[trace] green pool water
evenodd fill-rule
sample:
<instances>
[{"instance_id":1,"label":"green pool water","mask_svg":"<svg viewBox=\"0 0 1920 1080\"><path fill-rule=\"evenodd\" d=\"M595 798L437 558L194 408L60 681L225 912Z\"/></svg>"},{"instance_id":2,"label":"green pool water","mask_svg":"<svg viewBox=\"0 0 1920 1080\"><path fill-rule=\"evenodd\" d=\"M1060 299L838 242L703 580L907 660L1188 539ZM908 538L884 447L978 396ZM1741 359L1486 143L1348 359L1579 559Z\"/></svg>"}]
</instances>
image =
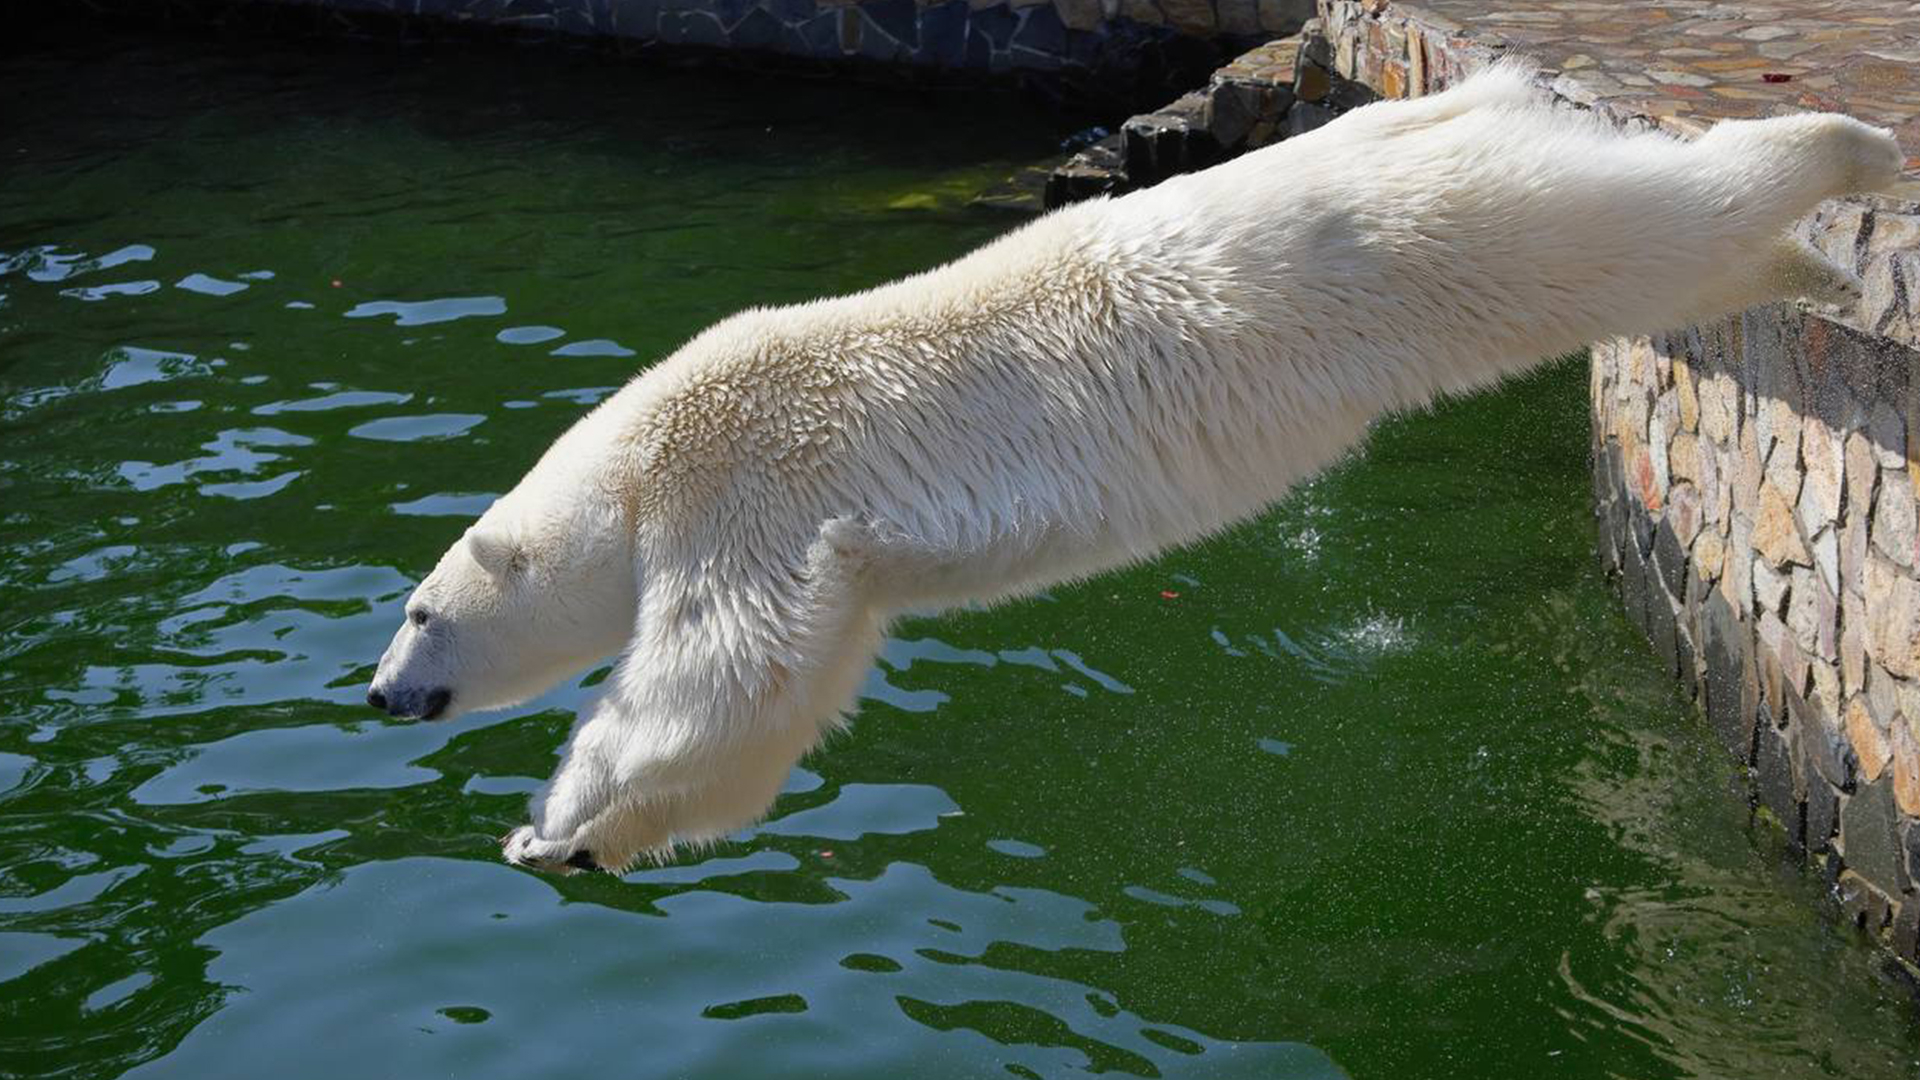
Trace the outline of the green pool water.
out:
<instances>
[{"instance_id":1,"label":"green pool water","mask_svg":"<svg viewBox=\"0 0 1920 1080\"><path fill-rule=\"evenodd\" d=\"M1816 888L1749 817L1737 774L1620 615L1591 560L1584 368L1567 362L1497 392L1382 424L1366 450L1252 524L1149 565L1007 607L902 623L872 674L856 727L796 772L771 821L704 856L626 875L550 879L500 865L493 838L518 822L587 690L577 680L513 712L422 726L371 714L360 695L408 590L476 512L591 402L710 321L741 307L855 289L948 259L1013 224L966 204L973 191L1054 147L1074 124L1005 100L658 72L536 52L294 51L109 41L0 59L0 1071L30 1077L971 1077L1578 1078L1912 1077L1920 1064L1912 1004L1864 947L1816 914Z\"/></svg>"}]
</instances>

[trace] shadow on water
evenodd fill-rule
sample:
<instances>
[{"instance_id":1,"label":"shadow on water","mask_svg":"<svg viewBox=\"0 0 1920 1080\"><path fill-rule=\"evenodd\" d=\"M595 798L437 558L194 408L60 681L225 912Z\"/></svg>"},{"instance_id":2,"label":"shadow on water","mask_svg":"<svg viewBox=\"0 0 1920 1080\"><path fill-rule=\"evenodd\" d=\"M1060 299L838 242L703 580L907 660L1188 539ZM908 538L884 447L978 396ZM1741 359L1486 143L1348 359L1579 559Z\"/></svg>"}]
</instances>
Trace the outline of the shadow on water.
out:
<instances>
[{"instance_id":1,"label":"shadow on water","mask_svg":"<svg viewBox=\"0 0 1920 1080\"><path fill-rule=\"evenodd\" d=\"M1657 671L1590 567L1583 370L1567 363L1499 392L1382 425L1368 452L1217 541L1028 602L901 625L872 674L856 729L796 772L771 821L703 855L625 876L548 880L497 864L493 838L520 820L593 676L507 714L419 726L368 715L359 694L407 591L452 537L585 407L701 326L739 307L860 288L956 255L1007 226L965 208L966 194L1054 145L1061 131L994 100L959 107L874 92L442 55L401 70L379 61L106 44L5 61L16 96L0 135L0 587L0 1072L45 1076L372 1075L918 1076L1591 1077L1910 1075L1918 1054L1908 1003L1872 975L1870 955L1812 914L1811 887L1756 843L1730 767Z\"/></svg>"}]
</instances>

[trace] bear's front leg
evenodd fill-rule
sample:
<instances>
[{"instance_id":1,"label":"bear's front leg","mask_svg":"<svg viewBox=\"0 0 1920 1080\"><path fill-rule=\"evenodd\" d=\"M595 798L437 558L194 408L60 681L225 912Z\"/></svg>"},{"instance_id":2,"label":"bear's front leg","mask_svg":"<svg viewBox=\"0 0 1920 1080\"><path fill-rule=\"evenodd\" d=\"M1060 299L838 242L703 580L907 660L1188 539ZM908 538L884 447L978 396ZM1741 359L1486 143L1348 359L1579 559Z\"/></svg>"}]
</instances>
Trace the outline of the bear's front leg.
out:
<instances>
[{"instance_id":1,"label":"bear's front leg","mask_svg":"<svg viewBox=\"0 0 1920 1080\"><path fill-rule=\"evenodd\" d=\"M619 820L631 816L621 804L623 790L618 767L619 745L624 741L620 716L604 700L597 702L573 734L562 762L534 811L535 822L510 831L501 841L504 859L512 864L554 873L619 867L648 845L645 830Z\"/></svg>"},{"instance_id":2,"label":"bear's front leg","mask_svg":"<svg viewBox=\"0 0 1920 1080\"><path fill-rule=\"evenodd\" d=\"M641 856L665 857L676 843L707 844L761 818L772 805L789 771L849 707L880 645L881 617L864 603L861 576L872 556L866 529L839 517L820 526L791 571L759 575L713 572L692 579L661 575L648 586L630 648L574 733L554 781L534 808L534 824L513 831L502 842L507 862L562 874L593 868L620 871ZM694 556L654 552L644 561L653 566L700 563Z\"/></svg>"},{"instance_id":3,"label":"bear's front leg","mask_svg":"<svg viewBox=\"0 0 1920 1080\"><path fill-rule=\"evenodd\" d=\"M512 865L566 875L583 870L621 871L643 856L665 858L675 842L708 843L759 819L773 803L789 771L820 736L821 724L790 714L773 723L764 709L747 724L739 724L724 738L679 742L643 724L621 724L619 733L630 740L623 755L600 757L608 746L601 733L616 722L593 719L583 724L532 823L513 830L502 841L503 857Z\"/></svg>"}]
</instances>

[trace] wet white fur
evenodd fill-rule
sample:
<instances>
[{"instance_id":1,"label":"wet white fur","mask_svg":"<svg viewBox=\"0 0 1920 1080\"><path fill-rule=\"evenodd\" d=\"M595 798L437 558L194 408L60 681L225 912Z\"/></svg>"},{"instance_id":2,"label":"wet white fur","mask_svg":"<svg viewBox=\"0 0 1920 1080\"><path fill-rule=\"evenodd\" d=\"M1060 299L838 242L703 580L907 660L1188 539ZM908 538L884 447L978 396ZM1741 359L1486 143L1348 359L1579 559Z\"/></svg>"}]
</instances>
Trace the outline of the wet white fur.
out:
<instances>
[{"instance_id":1,"label":"wet white fur","mask_svg":"<svg viewBox=\"0 0 1920 1080\"><path fill-rule=\"evenodd\" d=\"M995 600L1138 560L1248 517L1355 445L1374 418L1492 382L1606 335L1661 329L1794 294L1847 303L1857 282L1785 233L1825 198L1891 183L1902 161L1889 134L1832 114L1722 124L1696 143L1622 133L1541 100L1523 71L1500 66L1434 98L1364 107L1312 133L1146 191L1054 212L947 266L853 296L741 313L706 331L583 418L442 560L411 602L431 615L427 628L402 627L375 680L398 703L444 685L459 711L520 701L608 653L622 660L583 715L533 822L505 839L508 860L551 870L581 850L607 868L723 835L763 815L792 765L849 710L890 619L904 610Z\"/></svg>"}]
</instances>

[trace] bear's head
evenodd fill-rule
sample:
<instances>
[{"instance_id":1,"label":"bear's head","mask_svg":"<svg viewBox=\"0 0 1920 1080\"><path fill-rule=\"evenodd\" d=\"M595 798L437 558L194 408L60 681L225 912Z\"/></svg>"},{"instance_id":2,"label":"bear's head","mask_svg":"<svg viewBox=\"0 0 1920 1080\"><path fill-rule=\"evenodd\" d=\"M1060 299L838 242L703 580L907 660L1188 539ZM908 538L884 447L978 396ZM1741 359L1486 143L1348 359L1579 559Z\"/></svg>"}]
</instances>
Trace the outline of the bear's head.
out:
<instances>
[{"instance_id":1,"label":"bear's head","mask_svg":"<svg viewBox=\"0 0 1920 1080\"><path fill-rule=\"evenodd\" d=\"M408 599L403 623L383 655L368 690L368 703L395 716L432 720L516 704L538 695L572 672L619 650L632 632L636 609L631 544L620 541L623 529L587 508L542 513L523 505L517 491L499 500L448 550Z\"/></svg>"}]
</instances>

